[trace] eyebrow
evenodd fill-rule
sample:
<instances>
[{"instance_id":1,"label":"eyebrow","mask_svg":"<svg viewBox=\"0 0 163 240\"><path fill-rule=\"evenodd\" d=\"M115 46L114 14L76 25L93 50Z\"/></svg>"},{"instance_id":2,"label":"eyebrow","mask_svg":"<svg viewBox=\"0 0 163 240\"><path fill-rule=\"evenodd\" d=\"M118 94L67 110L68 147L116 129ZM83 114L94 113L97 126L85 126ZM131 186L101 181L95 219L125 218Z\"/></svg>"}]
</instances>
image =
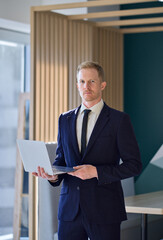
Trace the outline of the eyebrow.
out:
<instances>
[{"instance_id":1,"label":"eyebrow","mask_svg":"<svg viewBox=\"0 0 163 240\"><path fill-rule=\"evenodd\" d=\"M90 79L87 81L96 81L96 79ZM86 81L83 79L79 79L79 81Z\"/></svg>"}]
</instances>

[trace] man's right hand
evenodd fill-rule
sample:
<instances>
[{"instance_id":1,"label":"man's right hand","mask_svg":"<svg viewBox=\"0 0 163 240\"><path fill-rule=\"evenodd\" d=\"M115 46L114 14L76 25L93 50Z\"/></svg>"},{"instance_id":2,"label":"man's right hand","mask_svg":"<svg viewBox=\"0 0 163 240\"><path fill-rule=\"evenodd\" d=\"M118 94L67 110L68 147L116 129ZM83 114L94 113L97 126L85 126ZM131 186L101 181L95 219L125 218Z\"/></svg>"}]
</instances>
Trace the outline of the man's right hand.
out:
<instances>
[{"instance_id":1,"label":"man's right hand","mask_svg":"<svg viewBox=\"0 0 163 240\"><path fill-rule=\"evenodd\" d=\"M32 175L38 177L42 177L40 178L46 179L52 182L56 182L58 179L58 175L48 175L45 171L43 167L42 169L39 165L38 168L38 172L32 172Z\"/></svg>"}]
</instances>

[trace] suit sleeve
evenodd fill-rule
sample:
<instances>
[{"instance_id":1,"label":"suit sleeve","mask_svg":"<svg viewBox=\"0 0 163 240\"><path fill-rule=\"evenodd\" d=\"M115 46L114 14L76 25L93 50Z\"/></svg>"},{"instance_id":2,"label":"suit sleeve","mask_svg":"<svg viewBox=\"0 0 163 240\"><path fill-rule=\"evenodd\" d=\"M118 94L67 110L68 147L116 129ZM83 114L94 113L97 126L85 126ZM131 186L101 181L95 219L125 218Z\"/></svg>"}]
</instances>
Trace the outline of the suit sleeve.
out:
<instances>
[{"instance_id":1,"label":"suit sleeve","mask_svg":"<svg viewBox=\"0 0 163 240\"><path fill-rule=\"evenodd\" d=\"M120 122L118 127L116 140L117 144L118 152L122 162L121 164L117 163L110 165L101 166L97 166L98 178L99 184L107 184L127 178L135 176L139 174L140 174L142 166L141 162L139 149L138 146L134 132L128 115L124 114Z\"/></svg>"},{"instance_id":2,"label":"suit sleeve","mask_svg":"<svg viewBox=\"0 0 163 240\"><path fill-rule=\"evenodd\" d=\"M61 133L61 127L62 115L60 115L58 123L58 133L57 142L56 157L54 162L53 165L64 166L66 165L65 162L64 154L62 146ZM59 186L64 177L64 174L60 174L59 176L58 174L58 181L57 181L53 183L49 181L52 186Z\"/></svg>"}]
</instances>

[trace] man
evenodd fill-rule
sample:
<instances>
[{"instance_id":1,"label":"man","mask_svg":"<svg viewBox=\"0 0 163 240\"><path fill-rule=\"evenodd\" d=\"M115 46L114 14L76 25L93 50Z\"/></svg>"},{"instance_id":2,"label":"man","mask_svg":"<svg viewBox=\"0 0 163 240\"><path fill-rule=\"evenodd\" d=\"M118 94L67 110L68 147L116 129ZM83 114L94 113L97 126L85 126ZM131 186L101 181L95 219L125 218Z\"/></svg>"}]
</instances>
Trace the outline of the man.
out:
<instances>
[{"instance_id":1,"label":"man","mask_svg":"<svg viewBox=\"0 0 163 240\"><path fill-rule=\"evenodd\" d=\"M59 224L58 235L60 240L85 240L89 238L92 240L120 240L120 225L123 220L126 220L126 216L123 193L120 180L138 175L141 170L141 164L139 150L131 124L128 115L124 113L111 108L104 103L102 99L102 92L106 86L104 79L104 73L102 67L93 62L85 62L78 66L77 75L77 85L82 101L82 105L76 109L70 111L61 115L59 120L58 143L54 165L59 165L73 167L76 171L66 174L55 176L50 176L46 174L43 168L38 167L38 173L32 173L36 176L48 179L53 186L57 186L63 181L60 197L59 208L58 212ZM120 165L120 158L122 162Z\"/></svg>"}]
</instances>

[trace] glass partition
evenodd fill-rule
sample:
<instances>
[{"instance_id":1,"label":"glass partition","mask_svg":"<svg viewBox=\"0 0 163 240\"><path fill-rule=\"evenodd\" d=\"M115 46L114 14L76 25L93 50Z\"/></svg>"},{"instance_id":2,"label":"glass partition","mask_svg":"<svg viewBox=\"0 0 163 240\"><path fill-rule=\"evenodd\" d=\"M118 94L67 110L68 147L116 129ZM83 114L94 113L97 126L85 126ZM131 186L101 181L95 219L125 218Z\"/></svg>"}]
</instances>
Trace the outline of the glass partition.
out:
<instances>
[{"instance_id":1,"label":"glass partition","mask_svg":"<svg viewBox=\"0 0 163 240\"><path fill-rule=\"evenodd\" d=\"M13 239L13 220L14 204L15 188L14 184L15 180L16 156L16 142L17 134L18 112L18 101L20 92L23 92L25 87L25 67L26 63L25 59L26 53L26 49L25 45L11 42L4 41L0 41L0 105L0 235L1 239ZM28 203L27 196L24 194L28 193L28 188L27 184L28 180L28 176L25 175L23 191L24 195L22 202L23 206L22 209L21 234L24 236L28 236ZM29 107L27 106L27 112Z\"/></svg>"}]
</instances>

